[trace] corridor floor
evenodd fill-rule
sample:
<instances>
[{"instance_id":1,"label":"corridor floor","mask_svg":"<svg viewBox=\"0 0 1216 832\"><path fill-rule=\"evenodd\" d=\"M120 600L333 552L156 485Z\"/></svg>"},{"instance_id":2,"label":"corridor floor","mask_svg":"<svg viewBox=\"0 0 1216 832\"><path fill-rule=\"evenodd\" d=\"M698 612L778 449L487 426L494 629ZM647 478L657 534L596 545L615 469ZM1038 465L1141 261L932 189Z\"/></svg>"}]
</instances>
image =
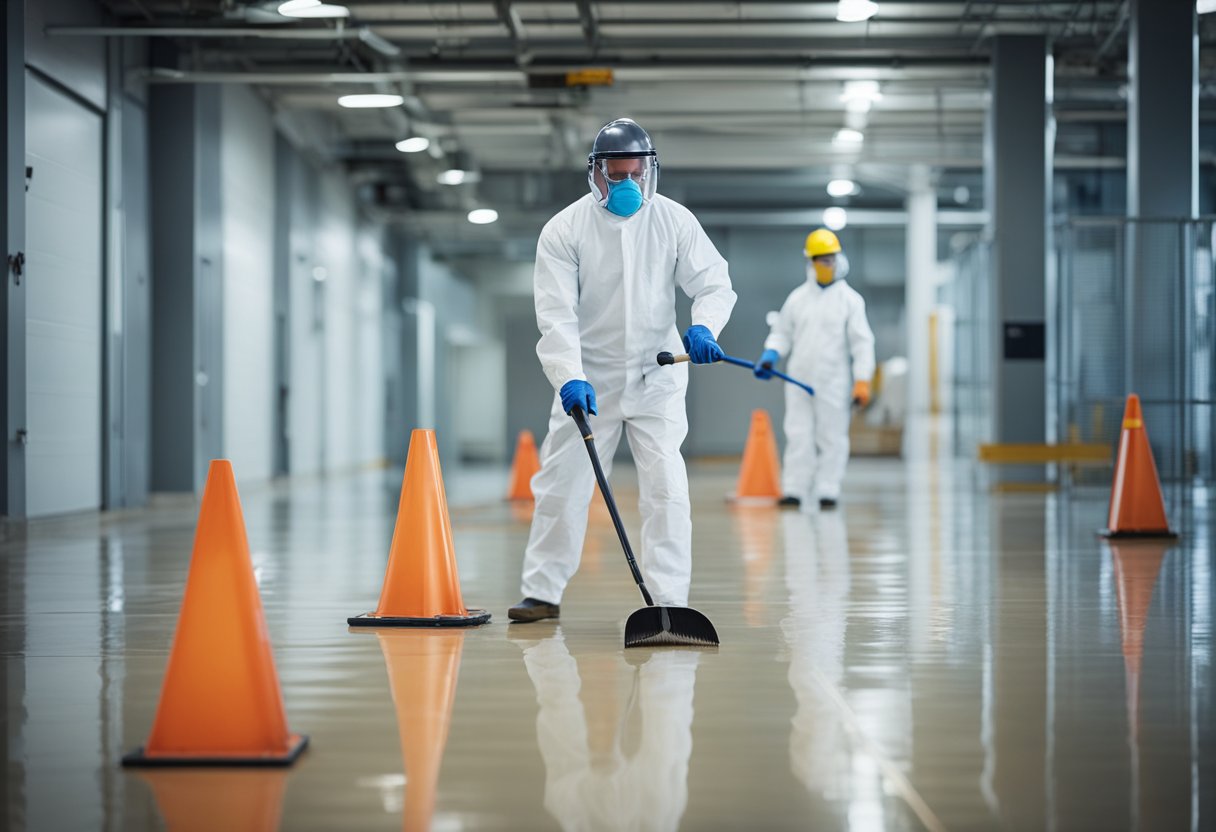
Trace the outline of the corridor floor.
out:
<instances>
[{"instance_id":1,"label":"corridor floor","mask_svg":"<svg viewBox=\"0 0 1216 832\"><path fill-rule=\"evenodd\" d=\"M830 514L727 505L731 465L692 465L695 536L693 603L716 623L723 643L717 651L622 650L622 621L640 602L597 494L581 570L564 600L561 624L508 625L528 526L526 507L464 498L461 477L448 477L456 548L466 604L492 610L492 623L470 631L351 632L345 618L374 608L383 574L401 474L374 472L244 489L245 523L291 726L312 739L296 767L282 771L124 771L117 761L148 737L181 598L197 508L192 500L163 500L149 509L2 527L6 827L13 830L274 829L297 830L902 829L1216 829L1216 670L1213 665L1211 520L1200 510L1187 514L1180 543L1108 546L1093 535L1104 519L1104 495L993 494L969 464L856 460L841 509ZM636 491L627 466L618 466L619 496L636 539Z\"/></svg>"}]
</instances>

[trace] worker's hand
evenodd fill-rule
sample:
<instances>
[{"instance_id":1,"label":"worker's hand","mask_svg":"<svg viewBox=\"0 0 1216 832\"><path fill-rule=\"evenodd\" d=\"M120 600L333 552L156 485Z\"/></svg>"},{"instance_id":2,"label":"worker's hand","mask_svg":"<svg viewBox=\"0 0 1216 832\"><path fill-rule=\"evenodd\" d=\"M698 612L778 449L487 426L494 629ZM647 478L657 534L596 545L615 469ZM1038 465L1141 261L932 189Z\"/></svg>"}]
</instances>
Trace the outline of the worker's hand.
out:
<instances>
[{"instance_id":1,"label":"worker's hand","mask_svg":"<svg viewBox=\"0 0 1216 832\"><path fill-rule=\"evenodd\" d=\"M854 385L852 396L852 402L862 408L868 407L872 397L870 381L857 380Z\"/></svg>"},{"instance_id":2,"label":"worker's hand","mask_svg":"<svg viewBox=\"0 0 1216 832\"><path fill-rule=\"evenodd\" d=\"M755 363L753 367L753 371L756 378L764 380L772 379L772 371L780 356L776 350L770 349L766 349Z\"/></svg>"},{"instance_id":3,"label":"worker's hand","mask_svg":"<svg viewBox=\"0 0 1216 832\"><path fill-rule=\"evenodd\" d=\"M592 415L597 415L595 392L591 384L584 380L576 379L567 382L563 385L559 393L564 411L569 415L575 406L581 406L585 413Z\"/></svg>"},{"instance_id":4,"label":"worker's hand","mask_svg":"<svg viewBox=\"0 0 1216 832\"><path fill-rule=\"evenodd\" d=\"M704 364L717 362L723 359L724 353L708 328L702 325L694 325L687 330L683 337L683 344L693 364Z\"/></svg>"}]
</instances>

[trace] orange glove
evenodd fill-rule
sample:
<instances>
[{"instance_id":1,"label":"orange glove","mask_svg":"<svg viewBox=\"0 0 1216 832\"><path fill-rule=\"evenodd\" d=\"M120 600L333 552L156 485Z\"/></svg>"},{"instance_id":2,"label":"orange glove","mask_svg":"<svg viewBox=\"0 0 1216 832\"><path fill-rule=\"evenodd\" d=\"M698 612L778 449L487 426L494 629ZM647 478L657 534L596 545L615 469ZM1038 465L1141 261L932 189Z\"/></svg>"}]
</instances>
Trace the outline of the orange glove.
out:
<instances>
[{"instance_id":1,"label":"orange glove","mask_svg":"<svg viewBox=\"0 0 1216 832\"><path fill-rule=\"evenodd\" d=\"M857 380L854 385L852 395L853 403L858 405L863 408L867 407L871 400L871 386L869 381Z\"/></svg>"}]
</instances>

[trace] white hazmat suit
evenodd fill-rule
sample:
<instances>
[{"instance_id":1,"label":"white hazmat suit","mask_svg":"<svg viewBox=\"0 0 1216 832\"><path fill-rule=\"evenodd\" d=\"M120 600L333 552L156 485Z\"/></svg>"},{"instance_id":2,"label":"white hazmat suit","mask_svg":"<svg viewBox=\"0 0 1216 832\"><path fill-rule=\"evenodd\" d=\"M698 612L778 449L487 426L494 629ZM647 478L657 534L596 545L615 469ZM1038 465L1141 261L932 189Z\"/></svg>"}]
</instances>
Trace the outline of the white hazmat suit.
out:
<instances>
[{"instance_id":1,"label":"white hazmat suit","mask_svg":"<svg viewBox=\"0 0 1216 832\"><path fill-rule=\"evenodd\" d=\"M792 385L786 385L784 429L786 440L782 476L784 493L805 501L811 498L838 500L849 454L849 429L853 380L870 381L875 370L874 337L866 318L864 299L841 278L823 288L815 280L812 272L808 280L789 295L763 347L788 358L785 372L815 388L814 397Z\"/></svg>"},{"instance_id":2,"label":"white hazmat suit","mask_svg":"<svg viewBox=\"0 0 1216 832\"><path fill-rule=\"evenodd\" d=\"M692 323L706 326L717 337L736 303L726 263L689 210L658 194L630 217L621 217L602 208L589 193L556 215L543 229L538 245L534 282L535 309L541 337L536 349L543 368L555 391L573 379L585 379L595 388L598 414L590 420L606 473L624 429L639 475L641 524L640 567L657 605L687 606L691 570L691 522L686 469L679 450L688 431L685 407L688 365L657 366L657 353L683 351L675 315L675 290L678 285L692 300ZM523 566L523 596L557 604L579 564L595 480L580 433L555 394L547 434L540 451L541 469L532 480L535 510Z\"/></svg>"}]
</instances>

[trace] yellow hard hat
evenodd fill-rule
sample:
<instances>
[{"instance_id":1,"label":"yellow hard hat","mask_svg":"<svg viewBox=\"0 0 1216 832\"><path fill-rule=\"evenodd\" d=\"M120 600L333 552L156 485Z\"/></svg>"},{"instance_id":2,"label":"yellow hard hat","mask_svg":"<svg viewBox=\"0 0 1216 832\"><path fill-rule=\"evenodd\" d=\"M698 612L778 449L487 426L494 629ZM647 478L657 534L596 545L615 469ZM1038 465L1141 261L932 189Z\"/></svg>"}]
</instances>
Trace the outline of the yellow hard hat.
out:
<instances>
[{"instance_id":1,"label":"yellow hard hat","mask_svg":"<svg viewBox=\"0 0 1216 832\"><path fill-rule=\"evenodd\" d=\"M820 228L810 233L806 239L805 246L805 253L807 257L815 257L823 255L839 253L842 249L837 236L831 231L825 228Z\"/></svg>"}]
</instances>

